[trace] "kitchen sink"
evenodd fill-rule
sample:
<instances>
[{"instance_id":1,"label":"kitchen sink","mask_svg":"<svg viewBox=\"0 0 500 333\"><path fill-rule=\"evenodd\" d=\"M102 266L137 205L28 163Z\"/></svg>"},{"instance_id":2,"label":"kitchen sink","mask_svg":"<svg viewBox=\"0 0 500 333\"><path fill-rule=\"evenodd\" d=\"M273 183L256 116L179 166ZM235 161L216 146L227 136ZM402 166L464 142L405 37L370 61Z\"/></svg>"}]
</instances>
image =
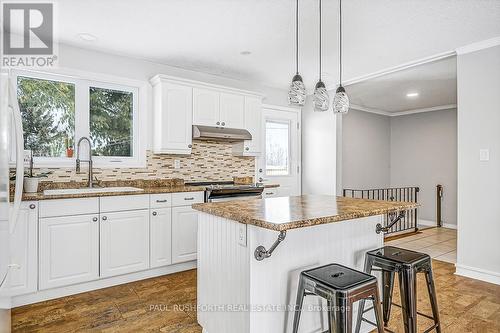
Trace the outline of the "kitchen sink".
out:
<instances>
[{"instance_id":1,"label":"kitchen sink","mask_svg":"<svg viewBox=\"0 0 500 333\"><path fill-rule=\"evenodd\" d=\"M71 195L78 194L101 193L125 192L138 192L143 191L143 189L132 187L96 187L92 188L86 188L66 189L62 189L44 190L43 194L48 196L52 195Z\"/></svg>"}]
</instances>

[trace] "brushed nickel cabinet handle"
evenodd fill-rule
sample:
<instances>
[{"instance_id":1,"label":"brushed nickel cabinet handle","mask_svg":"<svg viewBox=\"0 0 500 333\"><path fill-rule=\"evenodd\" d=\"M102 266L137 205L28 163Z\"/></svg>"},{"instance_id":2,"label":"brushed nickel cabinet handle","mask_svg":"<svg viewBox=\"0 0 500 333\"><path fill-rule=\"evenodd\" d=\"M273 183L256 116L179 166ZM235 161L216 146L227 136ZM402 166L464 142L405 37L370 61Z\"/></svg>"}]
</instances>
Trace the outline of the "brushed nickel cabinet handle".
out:
<instances>
[{"instance_id":1,"label":"brushed nickel cabinet handle","mask_svg":"<svg viewBox=\"0 0 500 333\"><path fill-rule=\"evenodd\" d=\"M192 148L192 144L188 144L188 148Z\"/></svg>"},{"instance_id":2,"label":"brushed nickel cabinet handle","mask_svg":"<svg viewBox=\"0 0 500 333\"><path fill-rule=\"evenodd\" d=\"M29 207L31 209L35 209L36 207L36 205L34 204L30 204Z\"/></svg>"},{"instance_id":3,"label":"brushed nickel cabinet handle","mask_svg":"<svg viewBox=\"0 0 500 333\"><path fill-rule=\"evenodd\" d=\"M157 203L166 203L167 201L167 199L163 199L165 200L156 200Z\"/></svg>"},{"instance_id":4,"label":"brushed nickel cabinet handle","mask_svg":"<svg viewBox=\"0 0 500 333\"><path fill-rule=\"evenodd\" d=\"M104 220L107 220L107 218L108 217L104 216L103 215L102 220L106 221Z\"/></svg>"},{"instance_id":5,"label":"brushed nickel cabinet handle","mask_svg":"<svg viewBox=\"0 0 500 333\"><path fill-rule=\"evenodd\" d=\"M153 216L157 216L157 212L156 211L152 213Z\"/></svg>"},{"instance_id":6,"label":"brushed nickel cabinet handle","mask_svg":"<svg viewBox=\"0 0 500 333\"><path fill-rule=\"evenodd\" d=\"M186 197L188 198L184 198L184 200L189 201L194 200L194 197Z\"/></svg>"},{"instance_id":7,"label":"brushed nickel cabinet handle","mask_svg":"<svg viewBox=\"0 0 500 333\"><path fill-rule=\"evenodd\" d=\"M221 125L224 126L225 126L225 122L222 122Z\"/></svg>"},{"instance_id":8,"label":"brushed nickel cabinet handle","mask_svg":"<svg viewBox=\"0 0 500 333\"><path fill-rule=\"evenodd\" d=\"M249 147L245 147L245 150L248 151L249 151Z\"/></svg>"},{"instance_id":9,"label":"brushed nickel cabinet handle","mask_svg":"<svg viewBox=\"0 0 500 333\"><path fill-rule=\"evenodd\" d=\"M219 120L217 123L216 121L216 125L220 125L220 124Z\"/></svg>"},{"instance_id":10,"label":"brushed nickel cabinet handle","mask_svg":"<svg viewBox=\"0 0 500 333\"><path fill-rule=\"evenodd\" d=\"M96 218L95 216L92 220L93 222L97 222L98 220L97 216Z\"/></svg>"}]
</instances>

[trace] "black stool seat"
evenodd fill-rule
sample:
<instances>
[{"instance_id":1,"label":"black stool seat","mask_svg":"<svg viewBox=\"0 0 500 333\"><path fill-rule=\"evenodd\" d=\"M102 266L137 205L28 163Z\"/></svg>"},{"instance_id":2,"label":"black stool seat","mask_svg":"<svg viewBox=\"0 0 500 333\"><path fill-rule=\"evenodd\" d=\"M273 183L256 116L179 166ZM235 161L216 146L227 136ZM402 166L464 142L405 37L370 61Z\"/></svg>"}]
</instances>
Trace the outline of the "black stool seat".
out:
<instances>
[{"instance_id":1,"label":"black stool seat","mask_svg":"<svg viewBox=\"0 0 500 333\"><path fill-rule=\"evenodd\" d=\"M413 265L418 263L424 260L429 260L430 256L427 254L404 249L391 246L386 246L381 248L366 252L375 257L382 259L388 259L394 262L404 265Z\"/></svg>"},{"instance_id":2,"label":"black stool seat","mask_svg":"<svg viewBox=\"0 0 500 333\"><path fill-rule=\"evenodd\" d=\"M375 281L376 281L376 277L350 268L339 264L330 264L305 271L302 273L310 279L336 290L344 290L351 289L357 286Z\"/></svg>"}]
</instances>

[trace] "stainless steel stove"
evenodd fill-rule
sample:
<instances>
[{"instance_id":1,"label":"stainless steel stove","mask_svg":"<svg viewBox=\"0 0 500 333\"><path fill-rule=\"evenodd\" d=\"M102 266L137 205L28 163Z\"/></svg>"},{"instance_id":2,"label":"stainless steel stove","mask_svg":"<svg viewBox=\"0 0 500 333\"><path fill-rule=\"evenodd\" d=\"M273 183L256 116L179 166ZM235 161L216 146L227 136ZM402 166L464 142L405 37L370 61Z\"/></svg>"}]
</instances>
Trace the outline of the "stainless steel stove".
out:
<instances>
[{"instance_id":1,"label":"stainless steel stove","mask_svg":"<svg viewBox=\"0 0 500 333\"><path fill-rule=\"evenodd\" d=\"M236 200L244 200L254 198L261 198L264 186L259 184L243 185L237 185L232 182L228 181L229 182L202 182L188 183L185 185L198 186L206 186L205 191L205 202L216 202Z\"/></svg>"}]
</instances>

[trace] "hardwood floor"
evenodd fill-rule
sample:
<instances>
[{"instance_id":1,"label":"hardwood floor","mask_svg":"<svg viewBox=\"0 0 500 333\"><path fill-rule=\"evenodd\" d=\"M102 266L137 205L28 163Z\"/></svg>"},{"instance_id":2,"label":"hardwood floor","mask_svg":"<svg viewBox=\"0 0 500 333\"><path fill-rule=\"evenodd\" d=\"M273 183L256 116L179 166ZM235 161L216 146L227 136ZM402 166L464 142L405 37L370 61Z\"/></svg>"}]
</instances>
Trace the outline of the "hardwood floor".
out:
<instances>
[{"instance_id":1,"label":"hardwood floor","mask_svg":"<svg viewBox=\"0 0 500 333\"><path fill-rule=\"evenodd\" d=\"M62 298L13 309L12 314L13 332L135 332L198 333L202 330L196 323L196 270L184 272ZM496 333L500 332L500 286L454 275L454 265L440 261L434 260L433 265L443 332L465 332ZM423 277L419 275L418 286L418 307L420 312L431 314ZM389 328L396 332L402 332L401 312L397 307L393 307ZM423 332L431 324L431 320L418 316L419 332ZM396 284L394 299L399 305L399 297Z\"/></svg>"}]
</instances>

